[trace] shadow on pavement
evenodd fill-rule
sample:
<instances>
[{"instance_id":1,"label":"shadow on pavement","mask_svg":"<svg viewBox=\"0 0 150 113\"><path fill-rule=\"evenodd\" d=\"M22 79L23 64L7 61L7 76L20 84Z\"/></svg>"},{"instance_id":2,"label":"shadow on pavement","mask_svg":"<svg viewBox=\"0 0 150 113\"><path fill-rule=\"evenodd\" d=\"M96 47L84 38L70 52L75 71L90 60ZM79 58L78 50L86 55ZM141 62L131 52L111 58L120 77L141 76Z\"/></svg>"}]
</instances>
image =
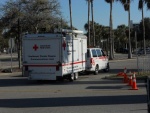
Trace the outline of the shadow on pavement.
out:
<instances>
[{"instance_id":1,"label":"shadow on pavement","mask_svg":"<svg viewBox=\"0 0 150 113\"><path fill-rule=\"evenodd\" d=\"M96 76L94 75L80 75L78 80L73 82L68 81L70 80L58 81L54 81L46 80L48 81L44 80L45 81L28 80L28 78L27 77L23 77L20 75L17 76L13 75L15 76L10 76L9 78L9 76L5 78L1 77L3 78L0 78L0 87L16 86L29 86L44 85L69 85L67 84L72 85L88 84L90 85L91 84L107 84L105 85L111 84L109 85L114 84L123 84L124 86L123 82L123 78L117 78L111 79L107 78L107 80L105 77L99 78L95 80L89 80L93 77L91 76ZM143 80L137 80L137 83L145 83L145 81ZM87 78L87 80L83 80L85 79ZM96 75L99 76L101 75Z\"/></svg>"},{"instance_id":2,"label":"shadow on pavement","mask_svg":"<svg viewBox=\"0 0 150 113\"><path fill-rule=\"evenodd\" d=\"M146 95L124 95L120 96L116 95L117 96L95 96L77 97L60 97L50 98L52 97L46 98L33 98L15 99L0 99L0 107L15 108L22 108L39 107L51 107L68 106L78 106L95 105L108 105L125 104L139 104L146 103Z\"/></svg>"}]
</instances>

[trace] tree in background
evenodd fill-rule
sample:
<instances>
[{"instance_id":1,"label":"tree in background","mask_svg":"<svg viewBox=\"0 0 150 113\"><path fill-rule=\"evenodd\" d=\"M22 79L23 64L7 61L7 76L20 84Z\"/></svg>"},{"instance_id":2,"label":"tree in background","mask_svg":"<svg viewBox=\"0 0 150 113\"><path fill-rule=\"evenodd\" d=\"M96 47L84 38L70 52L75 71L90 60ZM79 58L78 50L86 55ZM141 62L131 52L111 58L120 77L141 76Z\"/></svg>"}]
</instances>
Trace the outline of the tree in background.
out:
<instances>
[{"instance_id":1,"label":"tree in background","mask_svg":"<svg viewBox=\"0 0 150 113\"><path fill-rule=\"evenodd\" d=\"M88 46L91 46L91 38L90 35L91 37L90 32L90 0L86 0L88 1Z\"/></svg>"},{"instance_id":2,"label":"tree in background","mask_svg":"<svg viewBox=\"0 0 150 113\"><path fill-rule=\"evenodd\" d=\"M18 54L19 64L19 68L21 68L21 34L24 33L31 33L48 32L52 32L55 28L64 27L62 26L67 27L67 22L61 18L60 5L58 1L59 0L7 0L5 4L3 5L1 9L1 13L2 15L1 20L3 24L3 29L7 29L3 34L4 37L15 37L16 39L16 43L18 46ZM43 30L44 28L44 32Z\"/></svg>"},{"instance_id":3,"label":"tree in background","mask_svg":"<svg viewBox=\"0 0 150 113\"><path fill-rule=\"evenodd\" d=\"M47 33L53 30L54 28L59 27L62 25L63 25L67 26L67 22L66 22L62 19L61 18L60 5L58 1L59 0L31 0L18 0L12 1L8 0L2 7L3 15L2 19L5 24L4 26L7 27L8 31L12 29L17 31L18 27L18 17L20 21L20 27L22 28L22 32L35 33L41 32L41 29L42 31L44 27Z\"/></svg>"},{"instance_id":4,"label":"tree in background","mask_svg":"<svg viewBox=\"0 0 150 113\"><path fill-rule=\"evenodd\" d=\"M146 50L145 37L145 24L143 20L144 20L144 9L143 11L144 7L144 0L139 0L138 9L141 10L142 10L142 25L143 31L142 29L143 33L142 32L143 36L143 45L144 55L146 55Z\"/></svg>"},{"instance_id":5,"label":"tree in background","mask_svg":"<svg viewBox=\"0 0 150 113\"><path fill-rule=\"evenodd\" d=\"M131 59L132 58L131 45L130 32L130 2L134 0L115 0L118 1L124 6L125 11L128 11L128 30L129 28L128 33L128 58Z\"/></svg>"},{"instance_id":6,"label":"tree in background","mask_svg":"<svg viewBox=\"0 0 150 113\"><path fill-rule=\"evenodd\" d=\"M95 48L95 33L94 20L94 14L93 1L95 0L90 0L91 4L91 9L92 21L92 33L93 45Z\"/></svg>"},{"instance_id":7,"label":"tree in background","mask_svg":"<svg viewBox=\"0 0 150 113\"><path fill-rule=\"evenodd\" d=\"M107 47L108 45L107 40L108 42L109 32L109 27L104 26L99 24L95 22L94 21L95 35L95 45L96 47L100 47L104 49L103 50L107 51L108 54L108 48ZM85 23L84 28L86 32L87 30L87 36L88 34L88 25L89 27L88 23ZM90 21L90 25L94 24L92 23L94 22ZM91 42L92 44L94 40L91 40ZM91 30L90 32L91 34L92 29L89 30Z\"/></svg>"},{"instance_id":8,"label":"tree in background","mask_svg":"<svg viewBox=\"0 0 150 113\"><path fill-rule=\"evenodd\" d=\"M110 50L109 59L112 60L113 60L114 54L113 56L114 46L113 48L114 43L112 42L114 42L113 35L113 27L112 16L112 12L113 4L114 0L105 0L106 2L110 4L110 22L109 20L110 27L109 25L110 29L110 34L109 43L110 43L109 47L110 45L109 49L110 47L109 52Z\"/></svg>"},{"instance_id":9,"label":"tree in background","mask_svg":"<svg viewBox=\"0 0 150 113\"><path fill-rule=\"evenodd\" d=\"M2 33L3 35L3 24L1 19L0 21L0 53L3 52L3 48L8 48L8 42L7 44L8 40L9 39L4 39Z\"/></svg>"},{"instance_id":10,"label":"tree in background","mask_svg":"<svg viewBox=\"0 0 150 113\"><path fill-rule=\"evenodd\" d=\"M95 40L95 34L94 21L94 12L93 1L95 0L86 0L87 3L88 1L88 26L89 24L88 29L88 46L95 46L95 42L96 38ZM90 22L90 13L91 11L92 19L92 25ZM90 6L91 4L91 8L90 10ZM92 26L92 27L91 28L91 26ZM91 31L91 29L92 29L92 30ZM91 40L92 39L94 40ZM92 42L92 43L91 44L91 42Z\"/></svg>"},{"instance_id":11,"label":"tree in background","mask_svg":"<svg viewBox=\"0 0 150 113\"><path fill-rule=\"evenodd\" d=\"M115 44L116 52L119 52L120 48L126 48L127 46L128 40L127 36L128 32L127 34L128 27L124 25L120 25L117 27L118 28L114 30L114 34Z\"/></svg>"},{"instance_id":12,"label":"tree in background","mask_svg":"<svg viewBox=\"0 0 150 113\"><path fill-rule=\"evenodd\" d=\"M148 5L147 6L147 9L150 9L150 0L139 0L139 7L138 5L139 10L142 10L142 28L143 34L142 32L143 40L143 45L144 55L146 55L146 48L145 35L145 25L144 21L145 23L144 18L144 12L143 7L144 9L144 4Z\"/></svg>"},{"instance_id":13,"label":"tree in background","mask_svg":"<svg viewBox=\"0 0 150 113\"><path fill-rule=\"evenodd\" d=\"M147 6L147 9L150 9L150 0L144 0Z\"/></svg>"},{"instance_id":14,"label":"tree in background","mask_svg":"<svg viewBox=\"0 0 150 113\"><path fill-rule=\"evenodd\" d=\"M142 30L143 32L143 20L145 24L145 38L147 43L150 38L150 31L149 33L150 29L150 18L143 18L145 19L141 20L140 25L140 31L141 31L139 35L138 36L138 40L142 40L141 36L143 35ZM150 45L146 45L149 46L150 46Z\"/></svg>"}]
</instances>

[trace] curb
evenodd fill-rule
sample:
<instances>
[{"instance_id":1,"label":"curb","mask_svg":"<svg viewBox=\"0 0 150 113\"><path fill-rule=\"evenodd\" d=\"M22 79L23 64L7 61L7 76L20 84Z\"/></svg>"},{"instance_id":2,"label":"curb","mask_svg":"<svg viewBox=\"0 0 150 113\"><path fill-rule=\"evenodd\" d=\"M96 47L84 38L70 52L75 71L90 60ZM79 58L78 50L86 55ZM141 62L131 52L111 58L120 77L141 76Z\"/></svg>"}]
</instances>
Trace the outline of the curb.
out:
<instances>
[{"instance_id":1,"label":"curb","mask_svg":"<svg viewBox=\"0 0 150 113\"><path fill-rule=\"evenodd\" d=\"M13 72L11 73L0 73L0 76L22 76L22 72Z\"/></svg>"}]
</instances>

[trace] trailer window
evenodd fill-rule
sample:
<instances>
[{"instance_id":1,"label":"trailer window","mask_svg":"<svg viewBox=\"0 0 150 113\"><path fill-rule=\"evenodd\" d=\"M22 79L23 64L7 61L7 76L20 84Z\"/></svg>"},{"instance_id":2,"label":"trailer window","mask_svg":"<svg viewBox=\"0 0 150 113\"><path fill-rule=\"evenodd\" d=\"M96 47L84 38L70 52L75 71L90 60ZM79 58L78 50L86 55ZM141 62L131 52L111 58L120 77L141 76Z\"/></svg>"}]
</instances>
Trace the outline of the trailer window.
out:
<instances>
[{"instance_id":1,"label":"trailer window","mask_svg":"<svg viewBox=\"0 0 150 113\"><path fill-rule=\"evenodd\" d=\"M92 52L93 57L97 57L97 54L95 49L93 49Z\"/></svg>"}]
</instances>

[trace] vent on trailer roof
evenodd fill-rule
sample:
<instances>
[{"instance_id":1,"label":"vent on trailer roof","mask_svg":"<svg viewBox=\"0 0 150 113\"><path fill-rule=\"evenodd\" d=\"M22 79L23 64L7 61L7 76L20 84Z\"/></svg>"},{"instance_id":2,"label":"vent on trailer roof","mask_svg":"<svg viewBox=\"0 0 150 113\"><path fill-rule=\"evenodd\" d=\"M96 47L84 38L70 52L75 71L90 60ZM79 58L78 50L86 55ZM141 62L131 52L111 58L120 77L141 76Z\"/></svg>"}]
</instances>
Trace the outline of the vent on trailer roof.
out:
<instances>
[{"instance_id":1,"label":"vent on trailer roof","mask_svg":"<svg viewBox=\"0 0 150 113\"><path fill-rule=\"evenodd\" d=\"M65 33L72 33L79 34L83 34L83 31L77 30L64 29L55 29L54 32L57 33L59 32L62 33L60 32Z\"/></svg>"}]
</instances>

